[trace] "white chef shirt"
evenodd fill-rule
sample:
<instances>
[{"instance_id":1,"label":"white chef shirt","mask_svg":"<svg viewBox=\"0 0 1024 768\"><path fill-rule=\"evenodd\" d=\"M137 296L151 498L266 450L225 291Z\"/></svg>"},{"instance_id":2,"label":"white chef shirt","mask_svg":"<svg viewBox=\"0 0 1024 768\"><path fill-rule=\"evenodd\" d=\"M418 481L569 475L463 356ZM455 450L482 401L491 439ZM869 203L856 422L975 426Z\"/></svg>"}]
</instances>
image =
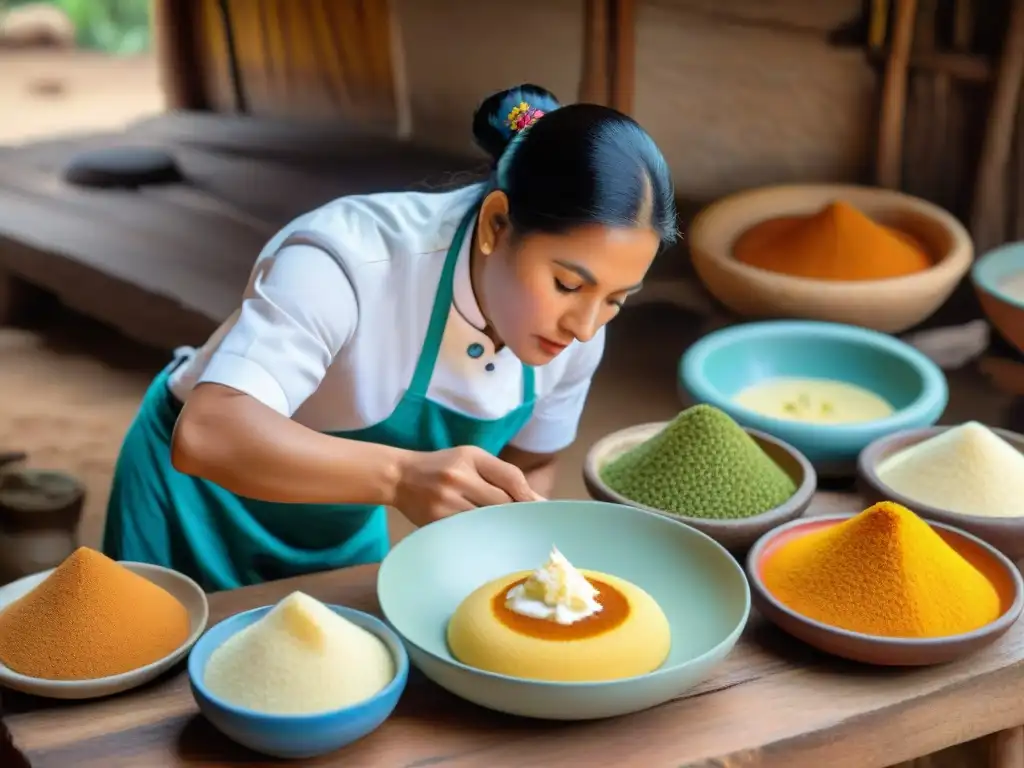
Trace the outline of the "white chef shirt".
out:
<instances>
[{"instance_id":1,"label":"white chef shirt","mask_svg":"<svg viewBox=\"0 0 1024 768\"><path fill-rule=\"evenodd\" d=\"M209 340L173 373L168 386L183 401L198 382L214 382L244 392L280 413L320 432L351 431L381 422L391 414L410 383L424 340L446 253L464 215L484 192L477 184L448 193L392 193L343 197L296 219L271 240L258 257L240 307ZM465 237L454 274L453 299L427 397L459 413L483 419L498 419L520 405L522 396L522 364L507 347L498 352L484 331L485 321L472 289L469 264L471 236ZM535 370L536 402L531 418L510 444L528 452L551 453L572 444L591 382L604 350L604 329L587 343L574 342L551 362ZM282 244L290 234L307 231L333 247L334 256L313 245Z\"/></svg>"}]
</instances>

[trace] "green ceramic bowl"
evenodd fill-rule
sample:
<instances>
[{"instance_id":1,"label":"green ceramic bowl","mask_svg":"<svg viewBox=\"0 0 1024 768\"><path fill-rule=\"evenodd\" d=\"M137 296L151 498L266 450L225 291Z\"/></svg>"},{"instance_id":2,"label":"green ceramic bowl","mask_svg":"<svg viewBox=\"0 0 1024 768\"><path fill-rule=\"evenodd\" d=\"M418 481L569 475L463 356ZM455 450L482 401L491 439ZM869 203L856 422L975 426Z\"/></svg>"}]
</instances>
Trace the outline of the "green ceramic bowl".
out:
<instances>
[{"instance_id":1,"label":"green ceramic bowl","mask_svg":"<svg viewBox=\"0 0 1024 768\"><path fill-rule=\"evenodd\" d=\"M428 678L456 695L487 708L514 715L557 720L583 720L615 716L642 710L674 699L707 677L711 669L730 652L744 629L750 611L750 592L742 569L723 547L706 535L682 523L625 505L588 501L547 501L480 508L421 528L399 543L384 560L379 570L378 595L383 614L406 643L411 660ZM647 675L609 682L561 683L516 678L482 671L454 660L446 644L447 623L461 601L482 584L509 573L536 568L545 562L553 544L577 567L608 573L628 580L648 592L660 605L671 625L673 647L663 667Z\"/></svg>"}]
</instances>

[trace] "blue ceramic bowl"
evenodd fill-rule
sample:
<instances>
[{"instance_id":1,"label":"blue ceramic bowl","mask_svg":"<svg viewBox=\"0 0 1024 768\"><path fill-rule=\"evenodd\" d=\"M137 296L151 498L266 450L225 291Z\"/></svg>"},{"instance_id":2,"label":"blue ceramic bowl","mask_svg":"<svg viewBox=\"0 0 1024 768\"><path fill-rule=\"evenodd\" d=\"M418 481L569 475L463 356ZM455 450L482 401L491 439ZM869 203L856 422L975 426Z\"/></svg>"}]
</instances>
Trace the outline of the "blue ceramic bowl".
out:
<instances>
[{"instance_id":1,"label":"blue ceramic bowl","mask_svg":"<svg viewBox=\"0 0 1024 768\"><path fill-rule=\"evenodd\" d=\"M408 656L399 637L379 619L359 611L335 605L328 605L336 613L375 634L385 643L395 659L396 677L378 694L366 701L349 707L322 713L295 715L272 715L232 705L213 695L203 684L203 674L210 655L230 637L263 617L274 606L266 606L235 615L215 625L193 647L188 660L188 671L192 693L201 712L220 731L233 740L253 750L270 756L284 758L309 758L329 753L354 742L375 730L391 715L407 683L409 666Z\"/></svg>"},{"instance_id":2,"label":"blue ceramic bowl","mask_svg":"<svg viewBox=\"0 0 1024 768\"><path fill-rule=\"evenodd\" d=\"M679 367L680 388L695 401L711 404L730 415L740 425L772 434L806 455L821 476L852 475L859 452L877 438L899 430L931 426L940 418L949 400L946 379L939 367L919 351L889 335L849 325L812 321L782 321L746 323L715 332L698 341L683 355ZM885 419L853 424L825 425L767 417L732 402L732 398L745 388L764 379L778 377L822 378L847 382L873 391L895 407L895 412Z\"/></svg>"},{"instance_id":3,"label":"blue ceramic bowl","mask_svg":"<svg viewBox=\"0 0 1024 768\"><path fill-rule=\"evenodd\" d=\"M1020 350L1024 352L1024 301L1004 289L1003 281L1014 275L1024 273L1024 243L1017 242L1004 245L986 253L976 261L971 270L971 277L982 308L992 325L1008 340Z\"/></svg>"}]
</instances>

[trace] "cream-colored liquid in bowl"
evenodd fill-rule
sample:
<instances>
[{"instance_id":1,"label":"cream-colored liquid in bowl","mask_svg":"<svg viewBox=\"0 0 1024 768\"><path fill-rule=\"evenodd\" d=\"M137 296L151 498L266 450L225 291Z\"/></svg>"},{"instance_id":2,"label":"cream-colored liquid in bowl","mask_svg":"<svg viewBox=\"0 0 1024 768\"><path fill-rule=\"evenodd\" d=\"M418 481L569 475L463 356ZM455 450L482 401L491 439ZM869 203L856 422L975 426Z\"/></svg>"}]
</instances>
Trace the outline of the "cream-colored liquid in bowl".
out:
<instances>
[{"instance_id":1,"label":"cream-colored liquid in bowl","mask_svg":"<svg viewBox=\"0 0 1024 768\"><path fill-rule=\"evenodd\" d=\"M1024 301L1024 270L1010 274L998 281L998 289L1016 301Z\"/></svg>"},{"instance_id":2,"label":"cream-colored liquid in bowl","mask_svg":"<svg viewBox=\"0 0 1024 768\"><path fill-rule=\"evenodd\" d=\"M819 424L848 424L872 421L890 416L896 410L888 401L868 389L846 382L825 379L780 377L763 380L744 389L733 397L733 402L764 416L775 418Z\"/></svg>"}]
</instances>

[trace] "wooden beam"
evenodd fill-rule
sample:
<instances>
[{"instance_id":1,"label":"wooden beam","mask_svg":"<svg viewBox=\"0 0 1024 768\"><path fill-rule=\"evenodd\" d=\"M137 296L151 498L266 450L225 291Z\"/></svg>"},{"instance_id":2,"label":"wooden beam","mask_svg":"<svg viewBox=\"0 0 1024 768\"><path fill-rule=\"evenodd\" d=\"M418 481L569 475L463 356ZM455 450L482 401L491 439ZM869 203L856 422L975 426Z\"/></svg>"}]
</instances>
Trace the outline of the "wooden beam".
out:
<instances>
[{"instance_id":1,"label":"wooden beam","mask_svg":"<svg viewBox=\"0 0 1024 768\"><path fill-rule=\"evenodd\" d=\"M876 164L876 182L882 188L899 189L902 175L903 141L907 80L917 7L917 0L896 0L896 14L882 91Z\"/></svg>"},{"instance_id":2,"label":"wooden beam","mask_svg":"<svg viewBox=\"0 0 1024 768\"><path fill-rule=\"evenodd\" d=\"M975 241L976 252L982 252L1004 240L1006 233L1006 179L1016 118L1024 75L1024 0L1013 0L1004 40L982 144L971 211L971 233Z\"/></svg>"},{"instance_id":3,"label":"wooden beam","mask_svg":"<svg viewBox=\"0 0 1024 768\"><path fill-rule=\"evenodd\" d=\"M634 108L635 86L635 70L636 4L635 0L614 0L612 11L613 15L611 24L612 42L610 60L610 86L611 106L626 114L632 114Z\"/></svg>"},{"instance_id":4,"label":"wooden beam","mask_svg":"<svg viewBox=\"0 0 1024 768\"><path fill-rule=\"evenodd\" d=\"M154 50L161 85L165 99L165 108L169 110L200 110L209 108L203 93L201 76L198 70L200 63L196 53L194 30L195 15L192 10L193 4L190 0L152 0L152 30Z\"/></svg>"},{"instance_id":5,"label":"wooden beam","mask_svg":"<svg viewBox=\"0 0 1024 768\"><path fill-rule=\"evenodd\" d=\"M611 0L584 0L583 27L583 52L581 66L581 77L577 99L582 102L606 105L610 102L610 77L609 72L610 38Z\"/></svg>"}]
</instances>

